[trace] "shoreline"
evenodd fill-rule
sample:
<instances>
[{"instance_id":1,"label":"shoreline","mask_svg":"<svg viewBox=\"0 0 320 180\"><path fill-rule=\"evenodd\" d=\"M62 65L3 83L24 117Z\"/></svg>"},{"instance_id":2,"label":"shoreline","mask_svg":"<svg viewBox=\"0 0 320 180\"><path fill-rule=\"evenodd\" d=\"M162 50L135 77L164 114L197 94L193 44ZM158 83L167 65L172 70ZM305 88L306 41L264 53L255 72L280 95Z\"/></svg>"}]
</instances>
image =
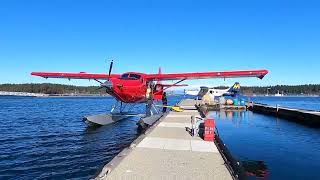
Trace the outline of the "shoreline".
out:
<instances>
[{"instance_id":1,"label":"shoreline","mask_svg":"<svg viewBox=\"0 0 320 180\"><path fill-rule=\"evenodd\" d=\"M49 94L37 93L19 92L12 92L0 91L0 97L6 96L10 97L111 97L110 95L106 94Z\"/></svg>"}]
</instances>

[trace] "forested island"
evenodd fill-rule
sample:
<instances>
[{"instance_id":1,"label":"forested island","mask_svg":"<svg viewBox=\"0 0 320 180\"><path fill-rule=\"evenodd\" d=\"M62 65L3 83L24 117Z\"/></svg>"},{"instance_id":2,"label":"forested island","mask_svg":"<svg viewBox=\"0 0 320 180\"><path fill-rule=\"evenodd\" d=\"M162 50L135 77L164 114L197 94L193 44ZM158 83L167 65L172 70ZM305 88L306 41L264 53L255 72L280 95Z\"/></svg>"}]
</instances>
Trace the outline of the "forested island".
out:
<instances>
[{"instance_id":1,"label":"forested island","mask_svg":"<svg viewBox=\"0 0 320 180\"><path fill-rule=\"evenodd\" d=\"M79 86L65 85L59 84L44 83L40 84L0 84L0 91L15 92L39 93L48 94L105 94L105 90L103 89L99 89L99 86Z\"/></svg>"},{"instance_id":2,"label":"forested island","mask_svg":"<svg viewBox=\"0 0 320 180\"><path fill-rule=\"evenodd\" d=\"M105 90L101 89L97 86L77 86L57 84L44 83L40 84L0 84L0 91L15 92L41 93L46 94L105 94ZM288 95L320 95L320 84L310 84L308 85L288 85L266 86L265 87L253 86L252 87L242 86L241 89L242 93L246 95L250 95L254 94L259 95L264 95L268 93L271 94L275 94L279 92ZM227 88L225 87L219 87L222 88Z\"/></svg>"},{"instance_id":3,"label":"forested island","mask_svg":"<svg viewBox=\"0 0 320 180\"><path fill-rule=\"evenodd\" d=\"M275 94L279 92L280 93L286 95L320 95L320 84L310 84L306 85L279 85L275 86L259 87L260 86L244 87L246 86L241 87L241 92L244 94L249 94L264 95L268 93L271 94Z\"/></svg>"}]
</instances>

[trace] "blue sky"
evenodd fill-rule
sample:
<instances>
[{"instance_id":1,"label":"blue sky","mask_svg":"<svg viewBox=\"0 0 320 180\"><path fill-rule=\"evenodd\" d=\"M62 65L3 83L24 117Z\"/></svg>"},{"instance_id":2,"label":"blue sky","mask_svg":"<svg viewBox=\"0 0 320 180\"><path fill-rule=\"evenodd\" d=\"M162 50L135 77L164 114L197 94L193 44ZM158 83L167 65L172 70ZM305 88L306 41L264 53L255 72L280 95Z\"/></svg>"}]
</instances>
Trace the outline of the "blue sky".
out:
<instances>
[{"instance_id":1,"label":"blue sky","mask_svg":"<svg viewBox=\"0 0 320 180\"><path fill-rule=\"evenodd\" d=\"M98 85L86 80L74 80L70 82L66 80L44 79L30 76L30 72L35 71L87 72L106 73L109 65L107 60L111 58L115 59L114 73L122 73L126 71L136 71L148 73L156 73L158 66L162 67L163 72L186 72L254 69L268 69L270 72L264 80L252 79L209 80L190 81L190 84L232 85L233 81L238 81L243 85L256 85L260 86L280 84L299 84L320 83L319 77L320 73L320 4L316 1L299 1L263 0L241 1L237 0L219 1L164 1L106 1L54 0L29 1L3 0L0 5L0 83L34 83L47 82L80 85Z\"/></svg>"}]
</instances>

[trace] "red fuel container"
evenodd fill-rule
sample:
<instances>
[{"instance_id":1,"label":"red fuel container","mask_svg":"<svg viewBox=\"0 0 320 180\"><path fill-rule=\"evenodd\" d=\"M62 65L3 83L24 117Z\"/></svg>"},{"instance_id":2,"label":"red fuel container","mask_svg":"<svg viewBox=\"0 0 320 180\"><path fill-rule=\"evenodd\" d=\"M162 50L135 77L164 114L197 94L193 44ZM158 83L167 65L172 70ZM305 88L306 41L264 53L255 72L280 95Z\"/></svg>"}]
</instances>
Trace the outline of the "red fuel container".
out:
<instances>
[{"instance_id":1,"label":"red fuel container","mask_svg":"<svg viewBox=\"0 0 320 180\"><path fill-rule=\"evenodd\" d=\"M215 123L214 124L214 119L206 119L204 122L204 128L205 126L204 133L204 140L207 141L214 141L215 137L214 131L214 127Z\"/></svg>"}]
</instances>

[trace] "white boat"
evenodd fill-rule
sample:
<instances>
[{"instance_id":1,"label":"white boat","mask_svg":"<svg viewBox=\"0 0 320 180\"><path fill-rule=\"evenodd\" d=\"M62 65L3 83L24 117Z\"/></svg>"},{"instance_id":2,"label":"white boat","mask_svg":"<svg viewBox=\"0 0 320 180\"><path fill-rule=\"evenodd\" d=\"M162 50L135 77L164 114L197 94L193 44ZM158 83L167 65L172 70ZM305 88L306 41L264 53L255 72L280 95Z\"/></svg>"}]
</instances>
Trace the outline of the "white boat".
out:
<instances>
[{"instance_id":1,"label":"white boat","mask_svg":"<svg viewBox=\"0 0 320 180\"><path fill-rule=\"evenodd\" d=\"M279 97L283 96L283 92L282 95L278 89L277 95L276 93L274 96Z\"/></svg>"},{"instance_id":2,"label":"white boat","mask_svg":"<svg viewBox=\"0 0 320 180\"><path fill-rule=\"evenodd\" d=\"M225 89L221 89L211 88L205 86L201 86L200 88L191 89L187 90L185 90L185 94L191 95L198 96L202 97L204 94L208 94L211 98L212 99L214 99L216 97L220 97L224 95L233 95L240 92L240 85L237 81L234 85L229 88Z\"/></svg>"}]
</instances>

